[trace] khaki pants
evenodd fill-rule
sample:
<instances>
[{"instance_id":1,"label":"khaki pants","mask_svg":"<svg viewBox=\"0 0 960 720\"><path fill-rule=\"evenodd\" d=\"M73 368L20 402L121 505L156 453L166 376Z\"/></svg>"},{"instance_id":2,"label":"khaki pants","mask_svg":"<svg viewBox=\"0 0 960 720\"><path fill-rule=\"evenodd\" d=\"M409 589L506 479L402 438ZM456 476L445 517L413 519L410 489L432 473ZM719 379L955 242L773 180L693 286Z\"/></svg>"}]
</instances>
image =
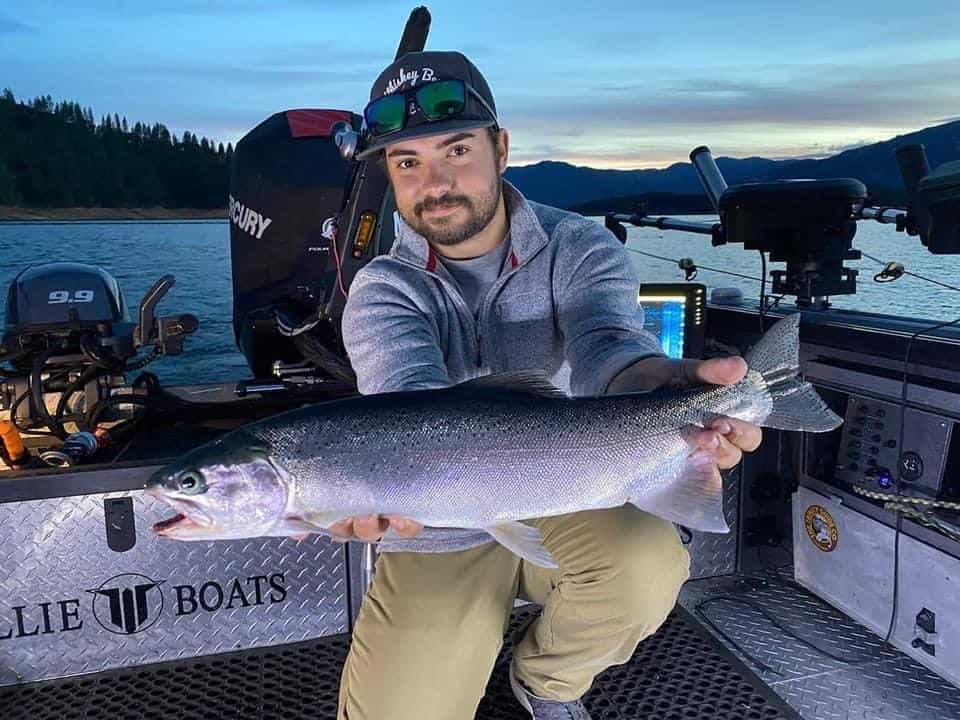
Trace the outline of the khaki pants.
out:
<instances>
[{"instance_id":1,"label":"khaki pants","mask_svg":"<svg viewBox=\"0 0 960 720\"><path fill-rule=\"evenodd\" d=\"M640 641L657 630L674 606L680 587L689 575L689 557L672 524L627 505L619 508L575 513L529 522L539 528L560 569L550 571L527 563L496 543L460 552L442 554L382 553L377 560L375 577L361 608L341 679L337 720L472 720L494 667L517 595L543 605L542 614L525 629L515 648L516 676L538 696L563 702L581 697L604 668L629 661Z\"/></svg>"}]
</instances>

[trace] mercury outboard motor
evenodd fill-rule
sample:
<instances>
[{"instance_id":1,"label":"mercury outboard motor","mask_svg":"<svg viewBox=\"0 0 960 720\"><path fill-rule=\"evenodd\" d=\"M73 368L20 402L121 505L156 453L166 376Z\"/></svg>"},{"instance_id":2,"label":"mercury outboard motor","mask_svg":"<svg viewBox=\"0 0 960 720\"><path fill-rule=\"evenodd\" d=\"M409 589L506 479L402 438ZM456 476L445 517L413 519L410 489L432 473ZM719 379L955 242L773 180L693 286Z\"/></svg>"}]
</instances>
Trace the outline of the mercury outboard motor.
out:
<instances>
[{"instance_id":1,"label":"mercury outboard motor","mask_svg":"<svg viewBox=\"0 0 960 720\"><path fill-rule=\"evenodd\" d=\"M377 162L354 159L362 126L361 115L344 110L300 110L278 112L253 129L238 143L232 160L229 205L234 293L234 327L236 342L257 379L239 384L237 392L281 390L293 385L332 381L354 387L357 381L344 351L339 325L353 276L371 259L389 250L394 240L394 202L384 167ZM430 12L423 6L414 9L407 20L394 60L424 49L430 24Z\"/></svg>"},{"instance_id":2,"label":"mercury outboard motor","mask_svg":"<svg viewBox=\"0 0 960 720\"><path fill-rule=\"evenodd\" d=\"M334 126L342 122L358 130L362 119L349 111L300 109L277 113L255 127L236 146L231 168L229 210L233 283L233 320L236 342L256 377L264 378L279 375L278 368L300 365L324 366L308 351L336 346L337 329L316 314L331 294L337 281L337 258L333 257L331 242L336 236L338 218L356 166L341 156L332 136ZM328 356L332 365L346 365L331 351Z\"/></svg>"}]
</instances>

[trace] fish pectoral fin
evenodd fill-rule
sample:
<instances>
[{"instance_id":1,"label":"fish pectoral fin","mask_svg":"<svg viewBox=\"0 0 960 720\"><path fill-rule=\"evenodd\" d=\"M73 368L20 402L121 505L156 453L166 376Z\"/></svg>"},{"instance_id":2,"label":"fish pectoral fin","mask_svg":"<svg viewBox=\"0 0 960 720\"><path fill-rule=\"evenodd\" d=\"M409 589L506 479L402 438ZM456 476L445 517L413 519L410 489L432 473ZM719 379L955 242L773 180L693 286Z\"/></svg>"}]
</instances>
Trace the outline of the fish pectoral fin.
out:
<instances>
[{"instance_id":1,"label":"fish pectoral fin","mask_svg":"<svg viewBox=\"0 0 960 720\"><path fill-rule=\"evenodd\" d=\"M657 490L651 491L647 482L637 482L643 491L631 496L629 502L640 509L662 518L695 530L719 533L730 532L724 515L723 498L723 480L718 468L715 453L705 450L698 450L686 458L676 479Z\"/></svg>"},{"instance_id":2,"label":"fish pectoral fin","mask_svg":"<svg viewBox=\"0 0 960 720\"><path fill-rule=\"evenodd\" d=\"M342 514L336 513L307 513L302 515L289 515L283 518L276 526L273 534L279 536L298 536L319 533L329 534L328 527L343 518Z\"/></svg>"},{"instance_id":3,"label":"fish pectoral fin","mask_svg":"<svg viewBox=\"0 0 960 720\"><path fill-rule=\"evenodd\" d=\"M487 527L483 529L502 545L524 559L538 566L555 570L558 566L544 545L542 535L537 528L529 526L518 521L514 521Z\"/></svg>"}]
</instances>

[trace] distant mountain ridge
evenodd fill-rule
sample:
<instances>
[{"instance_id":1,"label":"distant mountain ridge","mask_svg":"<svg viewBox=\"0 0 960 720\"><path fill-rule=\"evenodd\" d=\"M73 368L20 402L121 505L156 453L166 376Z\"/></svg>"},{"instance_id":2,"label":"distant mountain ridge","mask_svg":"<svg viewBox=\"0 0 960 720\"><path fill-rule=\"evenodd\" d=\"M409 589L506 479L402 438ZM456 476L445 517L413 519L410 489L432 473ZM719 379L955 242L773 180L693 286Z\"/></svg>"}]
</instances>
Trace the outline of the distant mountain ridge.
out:
<instances>
[{"instance_id":1,"label":"distant mountain ridge","mask_svg":"<svg viewBox=\"0 0 960 720\"><path fill-rule=\"evenodd\" d=\"M864 182L873 195L888 203L902 195L902 184L893 151L902 144L924 144L932 169L946 161L960 158L960 119L843 152L825 159L776 160L754 157L740 159L719 157L716 162L729 185L753 181L794 178L854 177ZM553 161L544 161L530 166L508 168L504 176L531 200L563 208L586 207L596 210L606 201L650 194L700 195L704 192L691 163L677 163L665 169L623 170L597 169Z\"/></svg>"}]
</instances>

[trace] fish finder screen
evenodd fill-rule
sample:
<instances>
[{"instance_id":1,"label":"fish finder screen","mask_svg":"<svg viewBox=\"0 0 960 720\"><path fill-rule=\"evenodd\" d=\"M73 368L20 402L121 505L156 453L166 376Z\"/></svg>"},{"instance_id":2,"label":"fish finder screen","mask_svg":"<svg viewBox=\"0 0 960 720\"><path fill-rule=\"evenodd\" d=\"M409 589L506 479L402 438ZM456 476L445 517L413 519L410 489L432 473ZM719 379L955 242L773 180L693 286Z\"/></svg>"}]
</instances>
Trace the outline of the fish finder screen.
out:
<instances>
[{"instance_id":1,"label":"fish finder screen","mask_svg":"<svg viewBox=\"0 0 960 720\"><path fill-rule=\"evenodd\" d=\"M669 357L679 359L683 357L685 339L686 297L682 295L642 295L638 302L642 305L644 312L644 328L659 338L664 353Z\"/></svg>"}]
</instances>

